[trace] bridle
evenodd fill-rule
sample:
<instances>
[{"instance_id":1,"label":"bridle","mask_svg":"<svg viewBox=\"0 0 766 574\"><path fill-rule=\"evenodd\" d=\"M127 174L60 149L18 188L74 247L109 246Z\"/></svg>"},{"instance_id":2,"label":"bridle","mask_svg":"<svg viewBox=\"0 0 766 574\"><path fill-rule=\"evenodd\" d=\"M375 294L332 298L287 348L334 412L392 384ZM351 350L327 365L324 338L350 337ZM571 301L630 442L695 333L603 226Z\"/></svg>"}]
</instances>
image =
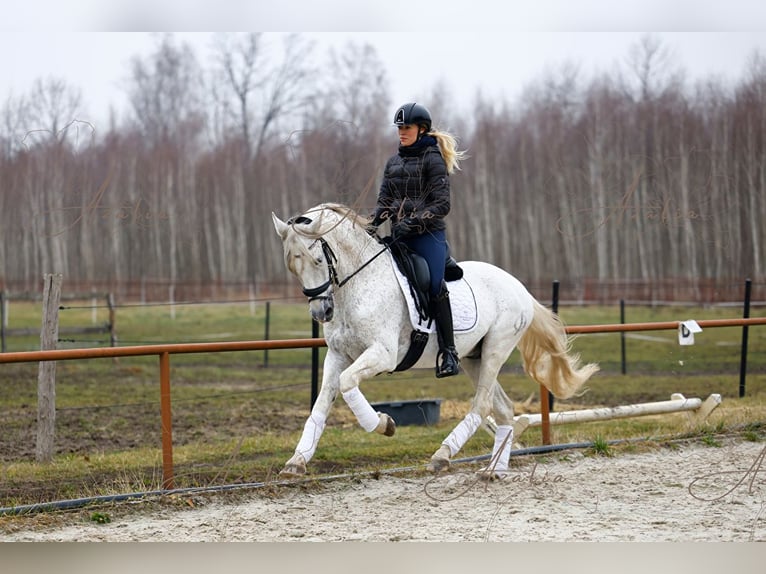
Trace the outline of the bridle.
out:
<instances>
[{"instance_id":1,"label":"bridle","mask_svg":"<svg viewBox=\"0 0 766 574\"><path fill-rule=\"evenodd\" d=\"M339 289L360 272L380 255L390 248L385 243L382 249L360 267L342 280L339 280L337 270L335 266L337 262L337 257L331 247L323 237L319 237L308 247L309 251L317 241L321 246L328 270L328 280L316 287L302 289L303 294L309 298L309 303L315 300L328 299L332 296L323 294L333 285L336 285ZM303 216L289 219L287 223L294 227L294 224L308 224L312 222L310 218Z\"/></svg>"},{"instance_id":2,"label":"bridle","mask_svg":"<svg viewBox=\"0 0 766 574\"><path fill-rule=\"evenodd\" d=\"M333 284L340 285L337 272L335 265L337 258L332 249L324 238L318 238L315 242L320 242L328 270L328 280L317 287L311 288L303 288L302 291L305 296L309 298L309 303L318 299L327 299L330 295L323 295ZM309 249L313 246L312 244Z\"/></svg>"}]
</instances>

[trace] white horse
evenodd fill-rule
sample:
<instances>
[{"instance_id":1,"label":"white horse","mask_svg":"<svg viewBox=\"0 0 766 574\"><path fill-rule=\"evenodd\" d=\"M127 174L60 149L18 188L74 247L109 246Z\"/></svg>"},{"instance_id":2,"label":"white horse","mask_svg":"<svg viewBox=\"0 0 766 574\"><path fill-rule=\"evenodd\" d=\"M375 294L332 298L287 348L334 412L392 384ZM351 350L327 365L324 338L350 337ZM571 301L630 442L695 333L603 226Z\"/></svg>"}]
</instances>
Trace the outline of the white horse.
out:
<instances>
[{"instance_id":1,"label":"white horse","mask_svg":"<svg viewBox=\"0 0 766 574\"><path fill-rule=\"evenodd\" d=\"M307 296L312 317L324 324L324 334L328 349L324 363L321 388L294 453L280 473L284 476L303 475L316 449L330 410L339 391L364 430L391 436L395 433L395 422L386 414L375 411L359 389L360 382L380 374L394 371L408 350L413 328L407 303L395 274L393 259L380 243L365 231L368 220L339 204L322 204L285 223L272 213L275 228L283 243L285 265L300 281ZM489 415L493 416L497 426L491 467L484 470L493 476L507 472L513 434L513 404L497 380L498 373L516 346L520 349L526 373L561 399L571 397L599 368L594 364L580 366L579 357L570 353L569 340L561 323L553 313L536 301L518 280L499 268L487 263L467 261L459 263L475 297L477 313L475 324L470 330L456 333L456 344L462 367L475 384L476 392L469 412L447 437L431 459L429 469L435 472L447 469L451 460ZM423 355L412 368L434 367L437 348L436 334L431 334Z\"/></svg>"}]
</instances>

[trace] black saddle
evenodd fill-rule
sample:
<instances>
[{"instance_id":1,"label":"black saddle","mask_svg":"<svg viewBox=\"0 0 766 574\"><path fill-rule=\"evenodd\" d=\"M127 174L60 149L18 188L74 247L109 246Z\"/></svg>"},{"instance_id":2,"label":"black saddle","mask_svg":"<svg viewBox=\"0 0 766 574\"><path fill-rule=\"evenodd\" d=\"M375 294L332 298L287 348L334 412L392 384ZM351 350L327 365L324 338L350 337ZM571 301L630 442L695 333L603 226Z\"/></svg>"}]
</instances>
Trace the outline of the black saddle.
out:
<instances>
[{"instance_id":1,"label":"black saddle","mask_svg":"<svg viewBox=\"0 0 766 574\"><path fill-rule=\"evenodd\" d=\"M433 318L429 316L429 296L430 272L426 260L401 242L391 242L390 246L393 257L399 269L407 279L415 302L416 308L421 319L426 320ZM445 261L445 282L460 280L463 276L463 270L451 255L449 245L447 245L447 253Z\"/></svg>"}]
</instances>

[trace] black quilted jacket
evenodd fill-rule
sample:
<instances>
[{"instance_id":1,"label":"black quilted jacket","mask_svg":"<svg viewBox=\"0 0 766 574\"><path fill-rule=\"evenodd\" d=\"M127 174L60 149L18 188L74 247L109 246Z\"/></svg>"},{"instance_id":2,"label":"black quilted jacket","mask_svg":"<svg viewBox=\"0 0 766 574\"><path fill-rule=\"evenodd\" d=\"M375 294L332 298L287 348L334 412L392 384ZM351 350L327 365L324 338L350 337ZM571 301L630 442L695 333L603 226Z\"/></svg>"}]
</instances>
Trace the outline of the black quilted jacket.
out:
<instances>
[{"instance_id":1,"label":"black quilted jacket","mask_svg":"<svg viewBox=\"0 0 766 574\"><path fill-rule=\"evenodd\" d=\"M450 185L446 165L442 157L435 139L431 136L423 136L420 140L411 146L399 148L399 152L388 160L384 170L382 183L378 196L375 216L379 221L391 219L393 223L401 219L408 218L415 219L420 233L430 230L445 229L446 225L443 219L450 211Z\"/></svg>"}]
</instances>

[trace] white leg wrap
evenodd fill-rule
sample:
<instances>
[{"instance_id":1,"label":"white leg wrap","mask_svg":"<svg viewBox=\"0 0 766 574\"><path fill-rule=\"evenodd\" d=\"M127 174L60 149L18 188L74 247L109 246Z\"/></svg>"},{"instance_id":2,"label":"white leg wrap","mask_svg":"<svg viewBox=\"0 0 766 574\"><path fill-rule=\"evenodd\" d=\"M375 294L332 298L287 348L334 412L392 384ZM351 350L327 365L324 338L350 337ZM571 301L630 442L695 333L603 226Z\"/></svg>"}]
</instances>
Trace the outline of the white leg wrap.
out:
<instances>
[{"instance_id":1,"label":"white leg wrap","mask_svg":"<svg viewBox=\"0 0 766 574\"><path fill-rule=\"evenodd\" d=\"M356 387L346 392L342 393L343 398L356 417L362 428L368 432L372 432L377 428L379 421L379 416L371 406L358 387Z\"/></svg>"},{"instance_id":2,"label":"white leg wrap","mask_svg":"<svg viewBox=\"0 0 766 574\"><path fill-rule=\"evenodd\" d=\"M306 463L313 457L322 433L325 427L326 421L324 417L318 414L311 414L307 420L301 437L295 450L296 453L302 455Z\"/></svg>"},{"instance_id":3,"label":"white leg wrap","mask_svg":"<svg viewBox=\"0 0 766 574\"><path fill-rule=\"evenodd\" d=\"M455 428L442 443L444 445L448 447L452 457L456 454L476 431L479 427L481 420L480 415L473 413L469 413L465 417Z\"/></svg>"},{"instance_id":4,"label":"white leg wrap","mask_svg":"<svg viewBox=\"0 0 766 574\"><path fill-rule=\"evenodd\" d=\"M498 425L495 434L494 444L491 461L489 467L497 471L507 471L509 462L513 439L513 427L510 425Z\"/></svg>"}]
</instances>

